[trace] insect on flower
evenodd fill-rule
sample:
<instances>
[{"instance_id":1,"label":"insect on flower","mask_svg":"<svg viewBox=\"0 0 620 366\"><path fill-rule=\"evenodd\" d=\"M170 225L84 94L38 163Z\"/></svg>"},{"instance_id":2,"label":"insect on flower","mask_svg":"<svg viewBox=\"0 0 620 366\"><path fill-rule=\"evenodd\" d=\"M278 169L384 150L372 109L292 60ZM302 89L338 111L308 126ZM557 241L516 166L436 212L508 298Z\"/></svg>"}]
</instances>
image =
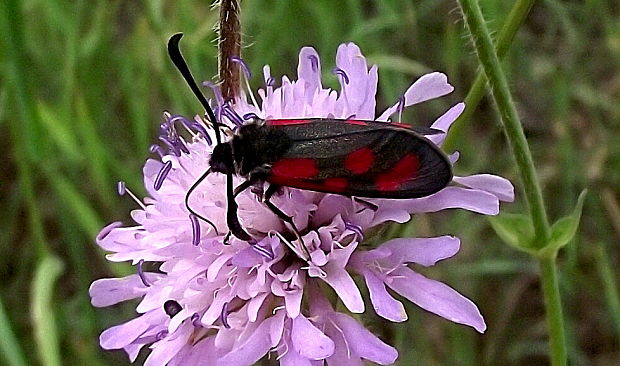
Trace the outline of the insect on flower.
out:
<instances>
[{"instance_id":1,"label":"insect on flower","mask_svg":"<svg viewBox=\"0 0 620 366\"><path fill-rule=\"evenodd\" d=\"M222 173L227 175L227 225L233 235L242 240L250 240L251 236L242 227L237 216L236 196L248 188L263 182L270 183L264 195L264 202L274 214L292 227L296 235L300 237L292 219L271 202L272 195L282 186L354 197L406 199L428 196L446 187L452 178L451 164L446 155L432 142L423 136L441 132L428 128L412 128L405 124L349 119L256 119L239 127L229 141L221 142L220 127L228 127L218 122L208 102L196 84L178 46L182 33L171 36L168 45L168 51L171 59L205 109L214 129L217 143L210 158L209 168L188 190L185 200L187 208L192 214L214 226L209 220L201 216L189 207L188 199L194 189L211 173ZM233 175L247 179L233 190Z\"/></svg>"}]
</instances>

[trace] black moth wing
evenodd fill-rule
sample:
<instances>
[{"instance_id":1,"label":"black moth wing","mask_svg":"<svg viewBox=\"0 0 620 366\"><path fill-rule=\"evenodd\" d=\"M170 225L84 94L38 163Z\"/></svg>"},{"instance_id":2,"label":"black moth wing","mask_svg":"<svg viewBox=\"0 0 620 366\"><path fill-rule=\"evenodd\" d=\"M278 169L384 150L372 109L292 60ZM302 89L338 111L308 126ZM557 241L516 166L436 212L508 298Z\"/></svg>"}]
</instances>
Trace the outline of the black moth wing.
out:
<instances>
[{"instance_id":1,"label":"black moth wing","mask_svg":"<svg viewBox=\"0 0 620 366\"><path fill-rule=\"evenodd\" d=\"M297 120L266 120L264 126L284 133L290 140L289 148L279 159L273 162L271 171L266 180L272 183L297 188L353 196L376 198L415 198L427 196L444 188L452 179L451 165L446 155L432 142L412 129L385 122L330 119L301 119Z\"/></svg>"}]
</instances>

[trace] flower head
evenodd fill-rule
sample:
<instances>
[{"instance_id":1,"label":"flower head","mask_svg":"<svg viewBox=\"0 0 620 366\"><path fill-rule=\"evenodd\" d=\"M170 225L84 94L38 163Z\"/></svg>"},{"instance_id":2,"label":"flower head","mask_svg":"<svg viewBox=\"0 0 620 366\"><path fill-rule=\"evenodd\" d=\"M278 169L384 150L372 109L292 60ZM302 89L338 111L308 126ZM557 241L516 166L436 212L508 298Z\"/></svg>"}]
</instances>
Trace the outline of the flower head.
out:
<instances>
[{"instance_id":1,"label":"flower head","mask_svg":"<svg viewBox=\"0 0 620 366\"><path fill-rule=\"evenodd\" d=\"M491 215L499 212L499 202L513 200L513 186L503 178L485 174L454 178L454 184L428 197L407 200L357 199L284 187L271 201L291 218L303 237L298 241L287 226L259 200L263 190L259 185L237 196L239 222L255 238L249 242L231 238L226 245L226 176L212 173L189 195L188 204L200 217L189 212L184 201L187 192L208 168L213 136L201 117L190 119L165 113L161 141L167 149L152 147L161 159L149 159L142 170L149 195L131 215L137 225L126 227L114 222L103 229L96 239L111 261L131 261L137 268L136 274L127 277L95 280L90 290L93 305L101 307L136 298L138 317L104 331L99 339L104 349L124 349L133 362L144 345L151 349L146 365L250 365L273 351L284 366L326 360L329 365L358 364L365 360L387 365L397 360L397 351L370 332L351 316L333 309L324 291L333 291L351 314L365 312L364 300L353 276L363 277L375 312L381 317L398 323L407 319L403 304L388 292L388 288L432 313L483 332L487 326L476 306L449 286L416 273L408 264L430 266L459 252L460 239L450 236L392 239L371 250L359 247L368 229L386 222L407 222L413 214L458 208ZM260 104L252 94L241 96L233 106L217 97L216 115L233 130L250 118L266 119L320 117L368 119L389 122L391 116L409 106L450 93L453 89L443 73L426 74L413 83L395 104L376 117L375 100L378 77L376 65L369 68L357 45L350 43L339 46L334 73L340 83L340 92L322 87L320 58L314 49L307 47L300 51L297 81L283 77L278 88L268 66L263 69L265 85L259 92ZM441 115L431 127L445 132L427 137L440 146L448 129L465 107L460 102ZM182 126L192 135L189 141L175 131ZM158 269L146 272L144 263ZM454 163L458 155L449 156Z\"/></svg>"}]
</instances>

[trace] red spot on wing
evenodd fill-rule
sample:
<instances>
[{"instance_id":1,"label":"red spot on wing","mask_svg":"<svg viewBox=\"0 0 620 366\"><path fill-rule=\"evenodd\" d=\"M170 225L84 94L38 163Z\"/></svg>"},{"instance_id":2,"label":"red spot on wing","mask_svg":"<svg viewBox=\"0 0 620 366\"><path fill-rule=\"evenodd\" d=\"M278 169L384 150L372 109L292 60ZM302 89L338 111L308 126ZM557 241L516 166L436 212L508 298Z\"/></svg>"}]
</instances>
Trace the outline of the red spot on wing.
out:
<instances>
[{"instance_id":1,"label":"red spot on wing","mask_svg":"<svg viewBox=\"0 0 620 366\"><path fill-rule=\"evenodd\" d=\"M405 128L411 129L413 127L410 125L405 123L395 122L391 122L388 124L392 125Z\"/></svg>"},{"instance_id":2,"label":"red spot on wing","mask_svg":"<svg viewBox=\"0 0 620 366\"><path fill-rule=\"evenodd\" d=\"M271 120L266 120L266 124L271 126L286 125L307 124L311 122L313 120L307 119L269 119Z\"/></svg>"},{"instance_id":3,"label":"red spot on wing","mask_svg":"<svg viewBox=\"0 0 620 366\"><path fill-rule=\"evenodd\" d=\"M286 179L298 179L311 178L317 175L319 171L315 159L309 158L289 158L287 159L280 159L272 164L271 174Z\"/></svg>"},{"instance_id":4,"label":"red spot on wing","mask_svg":"<svg viewBox=\"0 0 620 366\"><path fill-rule=\"evenodd\" d=\"M420 166L420 162L418 157L416 154L410 153L401 158L390 170L378 176L375 182L377 189L381 191L395 191L399 189L401 185L407 181L416 177Z\"/></svg>"},{"instance_id":5,"label":"red spot on wing","mask_svg":"<svg viewBox=\"0 0 620 366\"><path fill-rule=\"evenodd\" d=\"M324 185L323 189L324 189L335 192L341 192L345 191L348 186L348 180L345 178L340 178L334 177L332 178L328 178L324 180Z\"/></svg>"},{"instance_id":6,"label":"red spot on wing","mask_svg":"<svg viewBox=\"0 0 620 366\"><path fill-rule=\"evenodd\" d=\"M324 181L314 181L302 179L288 178L272 174L268 177L267 181L273 184L295 188L314 191L338 193L344 191L346 187L345 182L341 181L340 178L329 178Z\"/></svg>"},{"instance_id":7,"label":"red spot on wing","mask_svg":"<svg viewBox=\"0 0 620 366\"><path fill-rule=\"evenodd\" d=\"M355 174L362 174L368 171L372 166L374 162L374 153L370 148L366 147L362 147L346 156L344 163L346 169Z\"/></svg>"},{"instance_id":8,"label":"red spot on wing","mask_svg":"<svg viewBox=\"0 0 620 366\"><path fill-rule=\"evenodd\" d=\"M359 120L353 120L349 119L345 121L346 123L356 125L360 125L365 126L369 124L365 121Z\"/></svg>"}]
</instances>

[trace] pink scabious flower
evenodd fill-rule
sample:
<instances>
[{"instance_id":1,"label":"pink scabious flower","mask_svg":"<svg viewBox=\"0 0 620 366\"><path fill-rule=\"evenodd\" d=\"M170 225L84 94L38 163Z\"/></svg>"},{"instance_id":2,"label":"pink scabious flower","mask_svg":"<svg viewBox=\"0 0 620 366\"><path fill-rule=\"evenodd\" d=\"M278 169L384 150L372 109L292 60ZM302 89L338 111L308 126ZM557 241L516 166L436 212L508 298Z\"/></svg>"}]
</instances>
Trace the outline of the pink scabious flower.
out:
<instances>
[{"instance_id":1,"label":"pink scabious flower","mask_svg":"<svg viewBox=\"0 0 620 366\"><path fill-rule=\"evenodd\" d=\"M124 349L133 363L143 346L151 348L145 365L251 365L267 355L277 358L281 365L362 365L364 360L383 365L394 363L399 353L372 333L352 316L335 310L329 300L334 292L350 313L364 313L365 304L353 276L364 278L375 313L395 323L408 319L403 304L389 293L388 288L432 313L483 332L487 327L476 305L449 286L416 273L409 265L431 266L458 253L461 240L452 236L392 239L373 249L359 247L367 230L386 222L407 222L413 214L460 208L487 215L497 215L500 201L512 201L514 188L505 178L484 174L453 178L453 184L428 197L402 200L374 199L355 200L344 196L286 188L272 202L291 217L302 234L303 248L284 224L258 198L263 191L257 188L241 193L237 199L241 224L254 238L250 243L232 237L225 243L227 203L224 174L210 174L188 199L191 207L214 224L210 225L189 213L184 202L188 190L208 168L213 135L202 118L189 119L165 113L161 140L168 150L155 146L151 150L161 155L159 160L149 159L144 166L144 179L149 195L131 215L136 225L127 227L115 222L104 228L96 239L99 246L109 252L109 261L131 261L137 268L137 275L96 280L89 289L93 306L103 307L138 298L137 318L105 330L99 338L103 349ZM314 48L304 47L299 54L298 80L294 81L284 76L278 88L268 66L263 67L265 86L259 92L260 104L252 94L242 95L234 105L223 102L216 91L216 115L233 128L254 117L266 119L316 117L349 118L386 121L406 107L448 94L453 90L444 74L436 72L422 76L407 89L398 102L376 117L375 110L378 75L376 65L369 68L357 45L350 43L339 46L333 72L340 82L340 92L322 87L320 58ZM437 118L431 127L445 132L427 137L440 146L450 125L463 112L464 104L459 102ZM175 132L175 125L187 128L190 141ZM449 157L456 163L457 153Z\"/></svg>"}]
</instances>

